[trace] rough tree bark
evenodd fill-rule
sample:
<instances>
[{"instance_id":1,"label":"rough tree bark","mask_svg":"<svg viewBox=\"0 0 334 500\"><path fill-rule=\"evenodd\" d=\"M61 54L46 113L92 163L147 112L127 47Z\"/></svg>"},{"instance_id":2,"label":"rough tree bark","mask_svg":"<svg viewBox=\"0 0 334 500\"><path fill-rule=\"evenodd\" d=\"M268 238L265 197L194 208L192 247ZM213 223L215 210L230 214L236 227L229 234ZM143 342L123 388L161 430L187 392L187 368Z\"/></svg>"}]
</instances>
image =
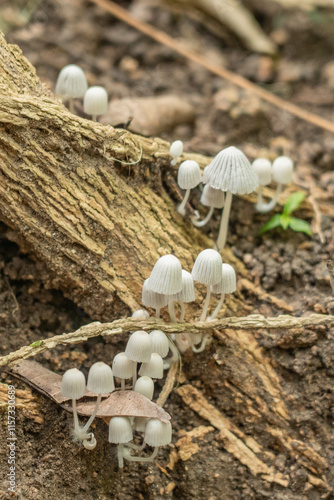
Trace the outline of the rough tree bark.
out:
<instances>
[{"instance_id":1,"label":"rough tree bark","mask_svg":"<svg viewBox=\"0 0 334 500\"><path fill-rule=\"evenodd\" d=\"M11 237L46 265L49 286L60 289L93 317L100 320L110 319L115 311L128 312L139 307L142 284L157 258L164 253L174 252L189 270L198 251L213 244L175 213L174 205L162 189L161 168L168 165L168 144L161 140L135 136L129 132L98 124L70 114L39 81L34 70L17 47L9 45L0 37L0 219L13 229ZM225 448L250 469L253 474L261 474L265 480L277 482L286 488L290 482L274 468L276 455L284 452L309 471L309 484L326 487L324 473L327 463L291 424L289 405L281 385L282 381L274 369L269 355L258 346L251 331L243 330L217 329L214 335L225 347L222 363L229 373L225 397L235 402L239 415L256 430L256 422L261 423L257 437L244 434L229 418L213 413L197 390L182 385L178 393L186 403L220 430ZM239 315L247 315L248 311L239 295L230 302L230 308ZM227 248L222 257L236 266L239 275L247 280L244 268ZM218 363L211 365L213 380L221 376ZM209 161L197 155L184 156L196 158L202 166ZM297 337L302 346L303 330L298 329ZM141 158L135 165L125 165L116 161L134 162ZM291 346L293 347L293 333L290 329Z\"/></svg>"}]
</instances>

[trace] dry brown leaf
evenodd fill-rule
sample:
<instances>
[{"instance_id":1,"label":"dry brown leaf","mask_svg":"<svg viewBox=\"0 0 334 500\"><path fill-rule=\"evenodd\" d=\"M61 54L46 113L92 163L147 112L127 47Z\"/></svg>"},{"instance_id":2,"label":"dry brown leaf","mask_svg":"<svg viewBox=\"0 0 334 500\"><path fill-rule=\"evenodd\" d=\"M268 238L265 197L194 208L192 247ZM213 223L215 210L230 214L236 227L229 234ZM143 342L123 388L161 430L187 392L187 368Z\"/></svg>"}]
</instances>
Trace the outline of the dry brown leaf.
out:
<instances>
[{"instance_id":1,"label":"dry brown leaf","mask_svg":"<svg viewBox=\"0 0 334 500\"><path fill-rule=\"evenodd\" d=\"M160 134L162 132L170 130L180 124L193 122L195 118L195 112L193 106L187 102L184 98L172 95L165 95L165 96L134 98L128 98L112 101L107 112L100 121L104 124L109 124L114 126L129 123L128 129L136 133L147 136Z\"/></svg>"}]
</instances>

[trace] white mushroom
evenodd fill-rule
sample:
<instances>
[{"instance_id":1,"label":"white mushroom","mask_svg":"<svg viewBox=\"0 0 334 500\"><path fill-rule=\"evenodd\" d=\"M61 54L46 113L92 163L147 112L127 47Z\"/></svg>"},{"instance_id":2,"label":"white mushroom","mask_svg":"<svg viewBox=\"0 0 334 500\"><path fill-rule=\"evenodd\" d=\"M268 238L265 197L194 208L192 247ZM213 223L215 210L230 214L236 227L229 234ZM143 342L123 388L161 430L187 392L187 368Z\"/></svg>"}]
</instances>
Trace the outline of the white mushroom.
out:
<instances>
[{"instance_id":1,"label":"white mushroom","mask_svg":"<svg viewBox=\"0 0 334 500\"><path fill-rule=\"evenodd\" d=\"M56 84L55 93L65 99L69 99L69 108L72 113L74 113L74 106L73 99L78 98L83 98L88 87L86 77L84 72L79 66L72 64L63 67L58 76Z\"/></svg>"},{"instance_id":2,"label":"white mushroom","mask_svg":"<svg viewBox=\"0 0 334 500\"><path fill-rule=\"evenodd\" d=\"M89 87L84 96L84 100L83 104L84 108L84 112L89 115L92 115L92 120L96 121L98 116L103 114L107 112L108 106L108 95L106 91L103 87L99 86Z\"/></svg>"},{"instance_id":3,"label":"white mushroom","mask_svg":"<svg viewBox=\"0 0 334 500\"><path fill-rule=\"evenodd\" d=\"M211 292L210 287L220 282L222 278L222 259L220 255L216 250L210 249L206 249L201 252L197 257L192 271L192 276L194 280L207 286L207 293L203 309L201 316L200 321L205 321L210 299Z\"/></svg>"},{"instance_id":4,"label":"white mushroom","mask_svg":"<svg viewBox=\"0 0 334 500\"><path fill-rule=\"evenodd\" d=\"M182 162L178 170L178 176L177 181L180 188L186 190L182 203L179 206L177 210L181 215L185 215L185 206L188 200L190 193L191 189L195 188L200 183L202 179L201 172L199 165L196 161L191 160L187 160Z\"/></svg>"},{"instance_id":5,"label":"white mushroom","mask_svg":"<svg viewBox=\"0 0 334 500\"><path fill-rule=\"evenodd\" d=\"M236 274L234 269L231 265L223 263L222 266L222 280L218 284L211 286L211 292L217 294L221 294L220 299L216 308L210 319L214 319L218 314L222 306L224 299L226 293L232 293L236 291Z\"/></svg>"},{"instance_id":6,"label":"white mushroom","mask_svg":"<svg viewBox=\"0 0 334 500\"><path fill-rule=\"evenodd\" d=\"M205 185L201 196L200 201L202 205L210 207L210 209L207 215L204 219L200 221L197 217L192 217L191 220L193 224L197 227L203 227L208 223L212 216L214 208L223 208L225 201L225 193L218 189L213 188L207 184Z\"/></svg>"}]
</instances>

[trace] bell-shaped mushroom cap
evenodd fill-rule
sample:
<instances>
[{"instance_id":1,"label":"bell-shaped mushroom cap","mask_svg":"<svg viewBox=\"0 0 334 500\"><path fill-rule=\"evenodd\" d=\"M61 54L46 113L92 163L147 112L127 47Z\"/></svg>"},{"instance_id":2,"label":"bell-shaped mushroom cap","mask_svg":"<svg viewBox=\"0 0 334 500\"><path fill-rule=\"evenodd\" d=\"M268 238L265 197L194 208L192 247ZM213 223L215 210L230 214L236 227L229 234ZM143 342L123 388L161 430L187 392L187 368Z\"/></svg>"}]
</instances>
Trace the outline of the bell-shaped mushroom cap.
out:
<instances>
[{"instance_id":1,"label":"bell-shaped mushroom cap","mask_svg":"<svg viewBox=\"0 0 334 500\"><path fill-rule=\"evenodd\" d=\"M169 351L169 341L165 333L160 330L154 330L149 333L150 336L152 341L152 351L157 353L163 358L167 356Z\"/></svg>"},{"instance_id":2,"label":"bell-shaped mushroom cap","mask_svg":"<svg viewBox=\"0 0 334 500\"><path fill-rule=\"evenodd\" d=\"M169 151L172 156L175 157L181 156L183 152L183 142L179 140L176 140L171 144L170 151Z\"/></svg>"},{"instance_id":3,"label":"bell-shaped mushroom cap","mask_svg":"<svg viewBox=\"0 0 334 500\"><path fill-rule=\"evenodd\" d=\"M181 189L192 189L200 183L202 179L201 175L201 171L199 165L196 161L191 160L187 160L182 162L178 170L178 176L177 180L178 184Z\"/></svg>"},{"instance_id":4,"label":"bell-shaped mushroom cap","mask_svg":"<svg viewBox=\"0 0 334 500\"><path fill-rule=\"evenodd\" d=\"M129 359L136 362L147 362L150 360L152 352L152 342L150 337L148 333L144 331L136 331L130 336L126 346L125 353L128 358Z\"/></svg>"},{"instance_id":5,"label":"bell-shaped mushroom cap","mask_svg":"<svg viewBox=\"0 0 334 500\"><path fill-rule=\"evenodd\" d=\"M229 147L219 152L209 165L205 170L203 180L204 183L209 185L215 189L220 189L223 191L229 191L233 194L246 194L255 190L258 185L258 180L257 176L252 168L250 163L242 151L234 147Z\"/></svg>"},{"instance_id":6,"label":"bell-shaped mushroom cap","mask_svg":"<svg viewBox=\"0 0 334 500\"><path fill-rule=\"evenodd\" d=\"M224 191L217 189L212 188L208 183L204 187L200 200L201 204L205 206L216 208L221 208L224 206L225 200L225 195Z\"/></svg>"},{"instance_id":7,"label":"bell-shaped mushroom cap","mask_svg":"<svg viewBox=\"0 0 334 500\"><path fill-rule=\"evenodd\" d=\"M175 301L188 303L191 302L195 301L195 294L194 281L192 275L188 272L184 270L182 270L182 289L179 293L175 295Z\"/></svg>"},{"instance_id":8,"label":"bell-shaped mushroom cap","mask_svg":"<svg viewBox=\"0 0 334 500\"><path fill-rule=\"evenodd\" d=\"M134 312L133 313L131 317L132 317L132 319L144 320L150 317L149 313L146 310L140 309Z\"/></svg>"},{"instance_id":9,"label":"bell-shaped mushroom cap","mask_svg":"<svg viewBox=\"0 0 334 500\"><path fill-rule=\"evenodd\" d=\"M129 442L133 439L132 427L130 421L128 417L111 417L109 424L109 442L117 444L121 444Z\"/></svg>"},{"instance_id":10,"label":"bell-shaped mushroom cap","mask_svg":"<svg viewBox=\"0 0 334 500\"><path fill-rule=\"evenodd\" d=\"M145 280L145 281L143 285L142 292L142 303L147 307L151 307L154 309L160 309L168 305L168 299L167 295L162 294L154 292L153 291L149 289L149 279Z\"/></svg>"},{"instance_id":11,"label":"bell-shaped mushroom cap","mask_svg":"<svg viewBox=\"0 0 334 500\"><path fill-rule=\"evenodd\" d=\"M134 391L139 393L151 400L153 399L154 389L154 383L152 379L150 377L146 376L142 376L137 379L137 380L135 384Z\"/></svg>"},{"instance_id":12,"label":"bell-shaped mushroom cap","mask_svg":"<svg viewBox=\"0 0 334 500\"><path fill-rule=\"evenodd\" d=\"M178 259L173 255L166 255L160 258L159 258L155 265L149 278L148 285L149 289L157 293L168 295L172 295L181 291L182 287L182 266Z\"/></svg>"},{"instance_id":13,"label":"bell-shaped mushroom cap","mask_svg":"<svg viewBox=\"0 0 334 500\"><path fill-rule=\"evenodd\" d=\"M89 87L84 96L84 100L83 104L85 113L91 115L101 115L107 112L108 106L108 95L106 91L103 87L99 86Z\"/></svg>"},{"instance_id":14,"label":"bell-shaped mushroom cap","mask_svg":"<svg viewBox=\"0 0 334 500\"><path fill-rule=\"evenodd\" d=\"M158 354L156 353L152 353L150 360L146 363L142 363L139 373L140 376L146 376L152 378L159 379L163 378L163 361L162 357Z\"/></svg>"},{"instance_id":15,"label":"bell-shaped mushroom cap","mask_svg":"<svg viewBox=\"0 0 334 500\"><path fill-rule=\"evenodd\" d=\"M263 158L259 158L255 160L254 160L252 164L252 167L258 177L259 185L264 186L269 185L271 181L272 172L272 168L271 163L268 159Z\"/></svg>"},{"instance_id":16,"label":"bell-shaped mushroom cap","mask_svg":"<svg viewBox=\"0 0 334 500\"><path fill-rule=\"evenodd\" d=\"M150 446L155 447L162 446L166 445L170 443L172 438L172 428L170 422L164 423L157 419L151 419L146 423L145 434L145 442Z\"/></svg>"},{"instance_id":17,"label":"bell-shaped mushroom cap","mask_svg":"<svg viewBox=\"0 0 334 500\"><path fill-rule=\"evenodd\" d=\"M83 98L88 87L87 81L84 73L82 69L76 65L72 64L64 67L60 72L57 79L55 93L58 95L71 98Z\"/></svg>"},{"instance_id":18,"label":"bell-shaped mushroom cap","mask_svg":"<svg viewBox=\"0 0 334 500\"><path fill-rule=\"evenodd\" d=\"M114 357L113 362L112 368L114 376L119 378L121 379L125 379L132 378L133 374L133 361L129 359L128 358L125 353L126 352L123 352L119 353Z\"/></svg>"},{"instance_id":19,"label":"bell-shaped mushroom cap","mask_svg":"<svg viewBox=\"0 0 334 500\"><path fill-rule=\"evenodd\" d=\"M273 161L272 170L273 178L277 183L284 184L289 184L292 180L293 167L294 167L293 161L287 156L281 156L277 158Z\"/></svg>"},{"instance_id":20,"label":"bell-shaped mushroom cap","mask_svg":"<svg viewBox=\"0 0 334 500\"><path fill-rule=\"evenodd\" d=\"M144 432L149 418L143 417L135 417L133 425L134 429L138 432Z\"/></svg>"},{"instance_id":21,"label":"bell-shaped mushroom cap","mask_svg":"<svg viewBox=\"0 0 334 500\"><path fill-rule=\"evenodd\" d=\"M86 387L86 382L84 374L79 370L77 368L73 368L66 371L63 376L61 384L61 393L65 396L72 399L79 399L84 396Z\"/></svg>"},{"instance_id":22,"label":"bell-shaped mushroom cap","mask_svg":"<svg viewBox=\"0 0 334 500\"><path fill-rule=\"evenodd\" d=\"M211 289L212 293L220 294L223 293L232 293L236 291L236 274L234 269L231 265L223 263L222 268L222 280L217 284L212 286Z\"/></svg>"},{"instance_id":23,"label":"bell-shaped mushroom cap","mask_svg":"<svg viewBox=\"0 0 334 500\"><path fill-rule=\"evenodd\" d=\"M113 374L112 370L109 365L103 362L95 362L91 367L88 374L87 387L88 390L97 394L105 394L111 392L113 392L115 388L114 383Z\"/></svg>"},{"instance_id":24,"label":"bell-shaped mushroom cap","mask_svg":"<svg viewBox=\"0 0 334 500\"><path fill-rule=\"evenodd\" d=\"M206 249L201 252L197 257L192 271L192 276L194 280L206 285L214 285L220 282L222 278L222 259L220 255L216 250L212 249Z\"/></svg>"}]
</instances>

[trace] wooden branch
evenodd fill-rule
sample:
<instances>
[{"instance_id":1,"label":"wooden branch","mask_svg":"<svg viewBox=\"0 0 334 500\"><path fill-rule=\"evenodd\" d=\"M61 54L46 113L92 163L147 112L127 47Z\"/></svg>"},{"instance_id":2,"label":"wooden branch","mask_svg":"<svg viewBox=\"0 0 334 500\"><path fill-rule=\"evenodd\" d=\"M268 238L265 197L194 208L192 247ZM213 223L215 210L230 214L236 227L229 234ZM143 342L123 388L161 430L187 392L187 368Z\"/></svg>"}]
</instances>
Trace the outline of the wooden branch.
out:
<instances>
[{"instance_id":1,"label":"wooden branch","mask_svg":"<svg viewBox=\"0 0 334 500\"><path fill-rule=\"evenodd\" d=\"M208 322L186 323L165 323L161 320L152 319L145 321L140 321L129 318L114 321L110 323L103 323L95 322L84 326L74 332L59 335L46 339L35 342L29 346L25 346L18 350L7 355L0 357L0 366L11 366L18 363L23 360L34 356L59 345L74 344L81 343L97 336L106 336L126 334L132 331L139 330L150 331L156 329L161 329L168 334L197 333L212 332L217 329L250 330L264 329L269 330L291 329L303 327L307 327L314 328L321 325L328 326L334 326L334 316L318 314L313 314L303 317L295 317L287 315L281 315L277 317L267 317L255 314L244 317L235 317L225 318Z\"/></svg>"}]
</instances>

